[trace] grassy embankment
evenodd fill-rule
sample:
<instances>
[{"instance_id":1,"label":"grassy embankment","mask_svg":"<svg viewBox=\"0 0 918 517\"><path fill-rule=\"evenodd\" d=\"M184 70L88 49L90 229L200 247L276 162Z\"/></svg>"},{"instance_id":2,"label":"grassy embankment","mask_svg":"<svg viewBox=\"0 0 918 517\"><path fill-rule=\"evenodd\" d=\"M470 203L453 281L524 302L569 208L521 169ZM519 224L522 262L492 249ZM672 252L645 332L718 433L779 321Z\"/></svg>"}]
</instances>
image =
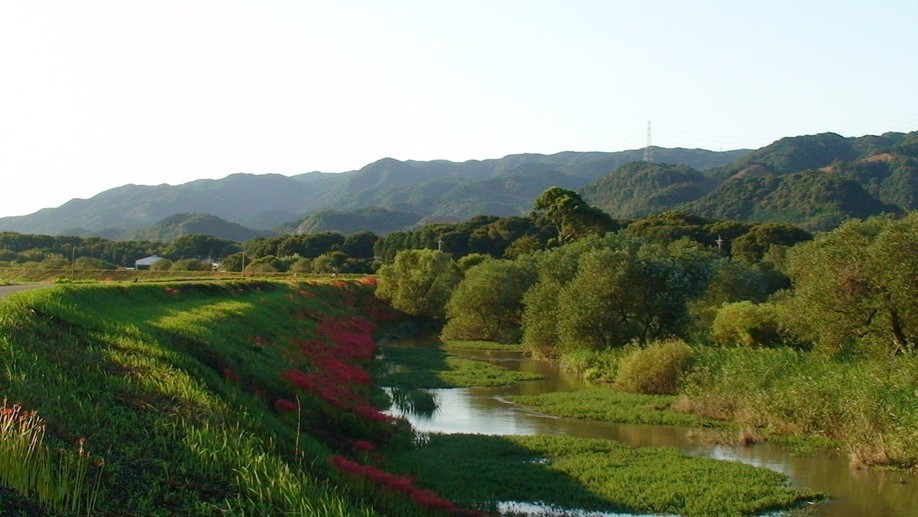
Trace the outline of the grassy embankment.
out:
<instances>
[{"instance_id":1,"label":"grassy embankment","mask_svg":"<svg viewBox=\"0 0 918 517\"><path fill-rule=\"evenodd\" d=\"M0 399L4 399L0 417L0 514L265 515L423 515L456 509L447 501L417 487L407 478L390 475L361 462L400 437L396 423L373 407L374 392L366 369L373 357L372 320L386 315L368 286L356 282L304 283L241 282L214 284L116 285L72 285L22 293L0 302Z\"/></svg>"},{"instance_id":2,"label":"grassy embankment","mask_svg":"<svg viewBox=\"0 0 918 517\"><path fill-rule=\"evenodd\" d=\"M881 359L850 356L830 358L814 353L786 349L723 348L692 346L689 360L676 376L674 395L661 395L656 407L674 407L688 417L704 418L732 424L728 431L739 441L766 439L786 442L805 447L838 447L848 453L854 465L890 466L915 471L918 463L918 358L898 356ZM536 406L542 411L556 415L615 421L634 421L620 415L599 413L596 408L631 395L615 389L622 387L623 379L640 372L622 373L621 365L635 350L572 353L560 359L565 368L604 383L609 387L582 392L549 394L533 397L517 397L515 401ZM713 433L715 439L731 439L722 433Z\"/></svg>"},{"instance_id":3,"label":"grassy embankment","mask_svg":"<svg viewBox=\"0 0 918 517\"><path fill-rule=\"evenodd\" d=\"M497 511L499 503L530 504L562 516L564 511L657 512L685 515L729 515L752 514L774 509L785 509L820 498L814 491L792 489L784 476L769 470L738 463L689 456L675 449L652 447L633 448L608 440L592 440L558 436L431 435L417 447L391 454L386 464L393 470L415 473L428 486L452 500L487 511ZM386 358L396 366L380 381L398 391L423 393L424 388L488 386L513 383L518 373L487 363L456 358L453 354L513 348L491 343L447 342L439 348L384 348ZM613 393L610 389L571 392L571 397L586 394L592 410L606 414L604 419L659 424L697 424L705 420L668 409L671 398ZM434 410L433 400L419 410ZM408 403L424 400L419 394ZM485 375L461 373L487 371ZM581 417L604 418L594 414ZM563 394L549 393L548 398Z\"/></svg>"}]
</instances>

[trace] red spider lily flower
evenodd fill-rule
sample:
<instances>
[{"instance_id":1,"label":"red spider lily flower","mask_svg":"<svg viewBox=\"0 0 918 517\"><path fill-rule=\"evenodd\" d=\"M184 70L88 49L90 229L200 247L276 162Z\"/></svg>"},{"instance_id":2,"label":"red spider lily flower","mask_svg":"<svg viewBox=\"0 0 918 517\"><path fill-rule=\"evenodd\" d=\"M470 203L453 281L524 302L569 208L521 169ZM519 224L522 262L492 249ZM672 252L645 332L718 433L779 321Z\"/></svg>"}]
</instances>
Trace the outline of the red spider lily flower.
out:
<instances>
[{"instance_id":1,"label":"red spider lily flower","mask_svg":"<svg viewBox=\"0 0 918 517\"><path fill-rule=\"evenodd\" d=\"M378 408L368 405L359 405L354 408L357 414L372 421L389 422L395 422L394 418L381 412Z\"/></svg>"},{"instance_id":2,"label":"red spider lily flower","mask_svg":"<svg viewBox=\"0 0 918 517\"><path fill-rule=\"evenodd\" d=\"M376 448L374 444L368 441L364 440L357 440L352 443L352 447L355 451L364 452L372 452L376 450Z\"/></svg>"},{"instance_id":3,"label":"red spider lily flower","mask_svg":"<svg viewBox=\"0 0 918 517\"><path fill-rule=\"evenodd\" d=\"M224 377L231 382L237 382L241 380L241 376L229 368L224 368L223 371Z\"/></svg>"},{"instance_id":4,"label":"red spider lily flower","mask_svg":"<svg viewBox=\"0 0 918 517\"><path fill-rule=\"evenodd\" d=\"M286 399L277 399L275 402L275 406L277 410L282 411L289 411L294 412L299 410L298 406L296 403Z\"/></svg>"},{"instance_id":5,"label":"red spider lily flower","mask_svg":"<svg viewBox=\"0 0 918 517\"><path fill-rule=\"evenodd\" d=\"M359 478L367 478L382 489L406 495L420 505L441 510L450 513L462 513L462 509L450 501L441 497L432 491L415 487L411 478L405 475L398 476L369 465L363 465L338 455L330 457L331 464L340 471Z\"/></svg>"}]
</instances>

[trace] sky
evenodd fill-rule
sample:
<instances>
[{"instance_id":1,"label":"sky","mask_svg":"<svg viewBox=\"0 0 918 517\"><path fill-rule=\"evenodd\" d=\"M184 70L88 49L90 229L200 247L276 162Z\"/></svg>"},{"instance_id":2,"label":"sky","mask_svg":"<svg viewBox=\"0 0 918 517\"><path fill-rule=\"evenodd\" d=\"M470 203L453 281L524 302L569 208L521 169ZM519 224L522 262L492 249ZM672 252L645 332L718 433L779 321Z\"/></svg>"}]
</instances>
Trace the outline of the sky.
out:
<instances>
[{"instance_id":1,"label":"sky","mask_svg":"<svg viewBox=\"0 0 918 517\"><path fill-rule=\"evenodd\" d=\"M913 0L756 1L476 0L257 1L217 0L95 1L0 0L0 217L27 214L123 185L177 184L240 173L295 175L312 171L335 172L355 170L382 158L461 161L504 157L509 154L642 149L650 141L655 146L724 150L762 147L782 137L831 132L847 136L918 131L918 7Z\"/></svg>"}]
</instances>

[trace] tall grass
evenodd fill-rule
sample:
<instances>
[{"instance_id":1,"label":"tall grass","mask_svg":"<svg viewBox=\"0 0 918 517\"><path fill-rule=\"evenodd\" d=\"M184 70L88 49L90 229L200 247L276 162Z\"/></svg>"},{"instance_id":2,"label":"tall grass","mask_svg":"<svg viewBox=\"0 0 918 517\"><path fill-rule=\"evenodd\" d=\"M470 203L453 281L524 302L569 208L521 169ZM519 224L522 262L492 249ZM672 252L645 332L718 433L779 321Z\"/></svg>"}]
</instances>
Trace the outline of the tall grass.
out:
<instances>
[{"instance_id":1,"label":"tall grass","mask_svg":"<svg viewBox=\"0 0 918 517\"><path fill-rule=\"evenodd\" d=\"M785 349L701 349L695 369L686 379L684 408L710 417L734 421L760 428L773 433L824 438L838 442L848 451L854 464L889 464L907 468L918 468L918 358L896 357L885 359L863 359L853 358L829 359L809 353Z\"/></svg>"},{"instance_id":2,"label":"tall grass","mask_svg":"<svg viewBox=\"0 0 918 517\"><path fill-rule=\"evenodd\" d=\"M629 392L647 394L675 394L679 388L682 377L693 359L693 351L686 343L677 339L653 342L645 348L637 348L630 351L621 359L615 381L615 386L619 389Z\"/></svg>"},{"instance_id":3,"label":"tall grass","mask_svg":"<svg viewBox=\"0 0 918 517\"><path fill-rule=\"evenodd\" d=\"M92 513L98 496L101 468L94 469L81 440L76 451L50 449L44 444L45 422L33 411L24 411L20 404L10 404L4 399L0 411L0 483L27 497L32 496L41 504L54 510L76 515ZM97 474L93 480L93 473Z\"/></svg>"}]
</instances>

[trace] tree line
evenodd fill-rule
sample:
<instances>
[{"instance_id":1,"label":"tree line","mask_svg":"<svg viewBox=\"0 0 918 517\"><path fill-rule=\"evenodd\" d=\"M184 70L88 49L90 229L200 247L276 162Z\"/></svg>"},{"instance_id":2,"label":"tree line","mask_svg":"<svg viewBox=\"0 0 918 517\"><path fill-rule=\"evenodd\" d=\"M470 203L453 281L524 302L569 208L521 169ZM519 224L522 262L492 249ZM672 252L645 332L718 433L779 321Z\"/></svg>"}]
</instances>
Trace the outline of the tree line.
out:
<instances>
[{"instance_id":1,"label":"tree line","mask_svg":"<svg viewBox=\"0 0 918 517\"><path fill-rule=\"evenodd\" d=\"M405 312L443 322L443 338L522 343L533 352L555 357L577 349L606 350L634 344L639 346L674 337L695 342L822 350L827 353L916 354L918 333L918 213L912 212L903 217L881 216L846 222L837 229L814 236L791 225L715 221L674 211L634 222L616 222L586 206L575 192L550 188L534 203L533 224L546 223L554 231L546 246L516 256L470 261L437 249L400 250L379 272L378 295Z\"/></svg>"},{"instance_id":2,"label":"tree line","mask_svg":"<svg viewBox=\"0 0 918 517\"><path fill-rule=\"evenodd\" d=\"M808 233L790 225L758 224L716 221L680 212L670 212L638 221L616 221L600 210L587 204L573 191L555 187L545 191L536 201L530 215L512 217L478 216L462 222L428 224L411 231L396 232L380 236L366 230L346 235L335 232L285 235L255 238L242 243L203 234L184 235L165 243L152 241L115 241L94 237L32 235L7 232L0 233L0 264L24 267L98 269L132 267L137 259L156 254L167 259L156 264L155 269L208 269L216 261L224 271L318 273L373 273L382 265L392 263L399 252L414 249L437 249L467 264L485 257L513 259L539 250L565 244L588 234L599 235L628 226L629 231L655 240L688 237L707 246L721 240L724 253L745 257L757 256L771 243L788 244L811 237Z\"/></svg>"}]
</instances>

